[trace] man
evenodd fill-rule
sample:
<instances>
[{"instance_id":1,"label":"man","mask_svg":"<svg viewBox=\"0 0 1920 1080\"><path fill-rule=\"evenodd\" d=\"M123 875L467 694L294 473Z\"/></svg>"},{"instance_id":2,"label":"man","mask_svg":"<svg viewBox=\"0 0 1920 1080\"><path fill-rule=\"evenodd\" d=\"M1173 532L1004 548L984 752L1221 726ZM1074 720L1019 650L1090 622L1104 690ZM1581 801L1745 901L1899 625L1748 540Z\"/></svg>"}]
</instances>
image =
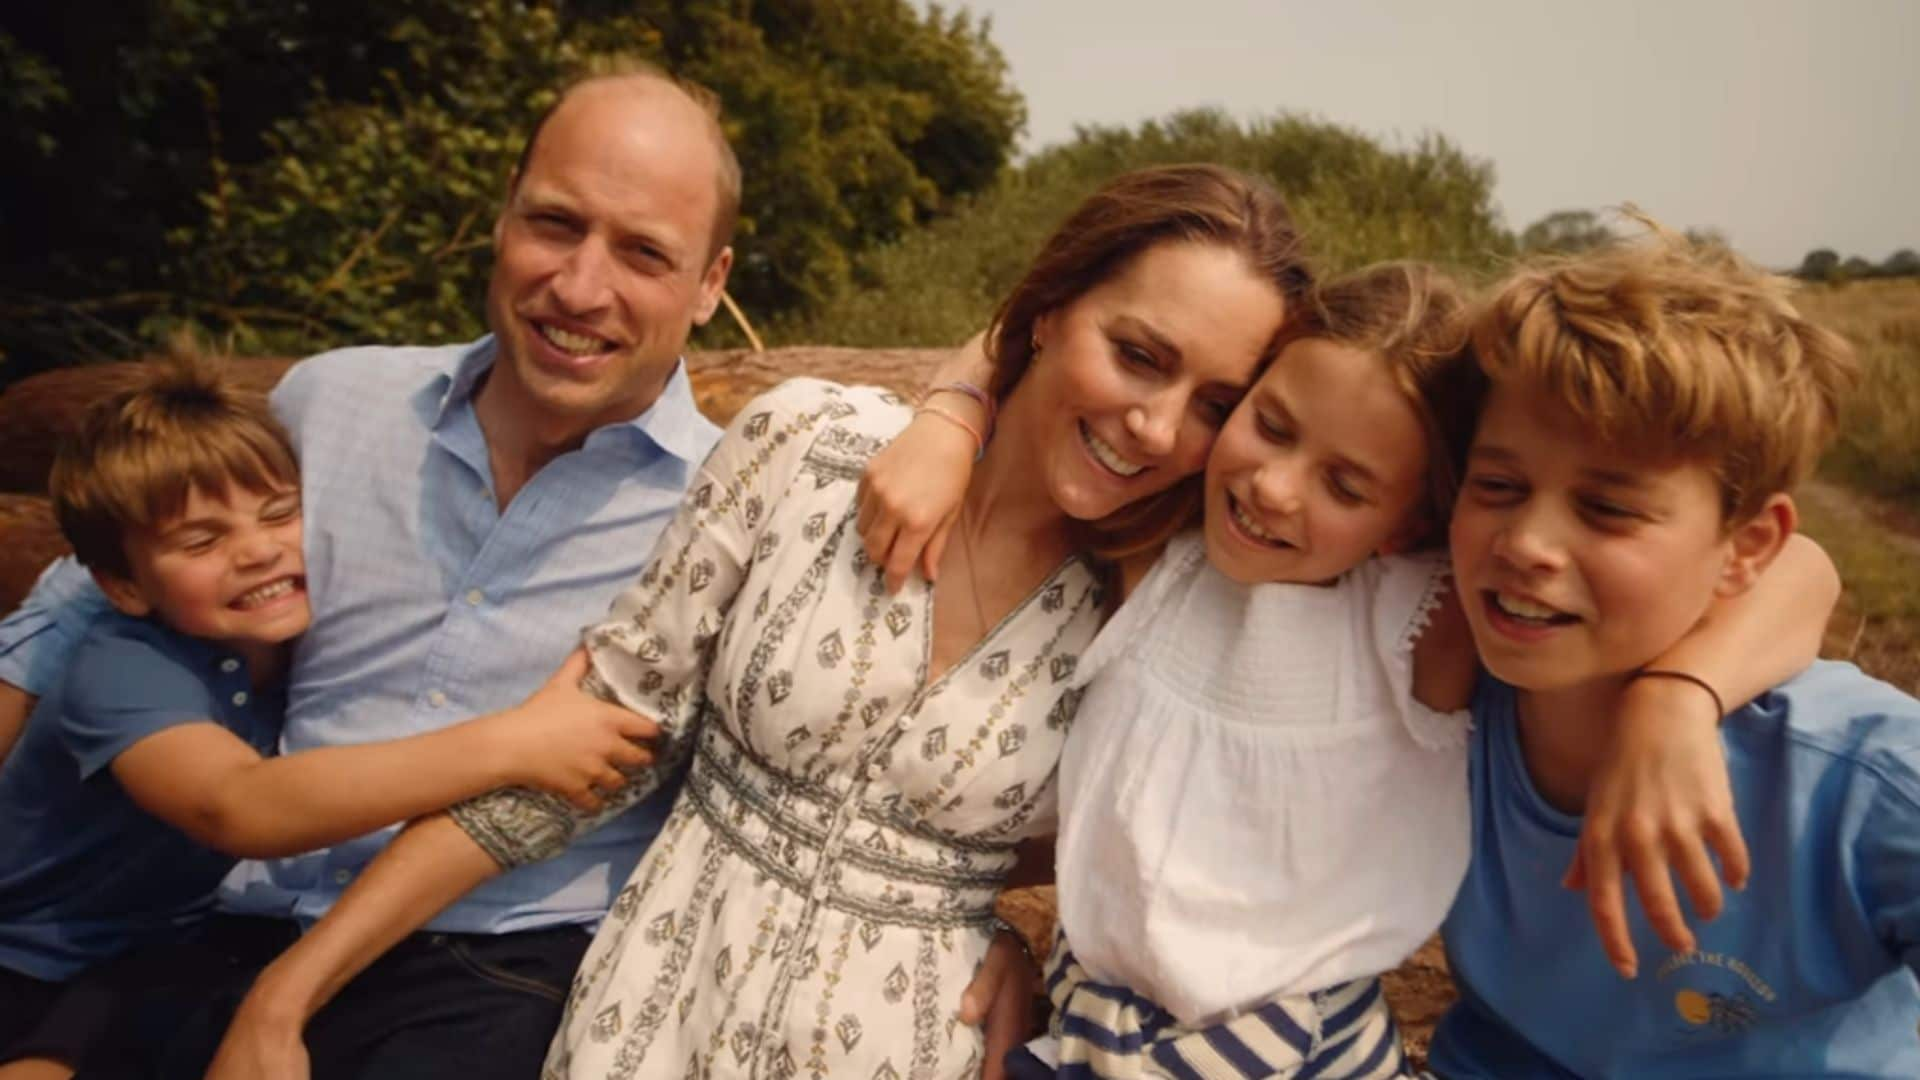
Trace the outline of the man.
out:
<instances>
[{"instance_id":1,"label":"man","mask_svg":"<svg viewBox=\"0 0 1920 1080\"><path fill-rule=\"evenodd\" d=\"M275 392L274 404L301 450L315 619L295 658L284 744L287 751L397 737L514 703L538 687L567 654L576 631L637 571L718 431L697 412L680 355L690 330L712 316L730 267L740 176L710 103L656 71L632 66L600 72L571 88L531 137L495 228L496 262L486 301L491 336L466 347L345 349L301 363ZM477 893L404 945L315 1032L315 1059L368 1076L529 1076L538 1069L565 990L596 922L658 828L671 795L638 808L552 865ZM384 832L301 858L246 864L227 882L215 941L233 955L261 964L319 915L386 841ZM0 678L29 690L66 639L42 605L6 625Z\"/></svg>"}]
</instances>

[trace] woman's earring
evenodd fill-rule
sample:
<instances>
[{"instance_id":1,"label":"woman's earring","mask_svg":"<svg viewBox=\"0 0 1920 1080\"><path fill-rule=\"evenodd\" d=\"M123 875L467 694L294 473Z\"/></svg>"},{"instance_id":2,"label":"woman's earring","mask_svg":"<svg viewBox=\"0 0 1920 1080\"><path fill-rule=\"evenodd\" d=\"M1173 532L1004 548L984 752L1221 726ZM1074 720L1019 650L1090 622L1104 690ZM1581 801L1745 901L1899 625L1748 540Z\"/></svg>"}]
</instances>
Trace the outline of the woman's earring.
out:
<instances>
[{"instance_id":1,"label":"woman's earring","mask_svg":"<svg viewBox=\"0 0 1920 1080\"><path fill-rule=\"evenodd\" d=\"M1042 351L1042 345L1037 333L1035 331L1030 338L1030 352L1033 357L1039 356Z\"/></svg>"}]
</instances>

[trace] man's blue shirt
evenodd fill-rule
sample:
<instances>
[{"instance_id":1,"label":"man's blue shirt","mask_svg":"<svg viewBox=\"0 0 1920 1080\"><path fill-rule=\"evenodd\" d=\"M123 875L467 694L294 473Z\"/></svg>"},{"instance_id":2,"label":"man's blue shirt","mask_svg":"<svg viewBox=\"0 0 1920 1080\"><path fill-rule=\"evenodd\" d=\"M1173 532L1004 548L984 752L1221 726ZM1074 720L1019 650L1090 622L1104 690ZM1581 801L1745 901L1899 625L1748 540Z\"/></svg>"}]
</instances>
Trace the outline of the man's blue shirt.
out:
<instances>
[{"instance_id":1,"label":"man's blue shirt","mask_svg":"<svg viewBox=\"0 0 1920 1080\"><path fill-rule=\"evenodd\" d=\"M542 685L576 644L581 626L602 617L611 598L640 572L694 471L720 434L697 410L683 365L678 368L653 406L636 419L596 429L579 449L554 458L531 477L503 512L494 498L489 457L472 396L495 359L489 337L471 345L430 348L368 347L321 354L295 367L273 394L274 409L291 431L302 462L306 562L314 622L294 652L283 751L397 738L511 706ZM470 893L429 925L445 932L498 932L599 920L658 829L675 793L668 789L548 863L514 870ZM221 906L236 912L316 920L392 836L389 830L306 856L240 865L226 883ZM0 653L25 650L31 616L23 610L23 624L0 623ZM11 661L17 671L44 667L37 659ZM32 639L41 643L61 636L56 627Z\"/></svg>"},{"instance_id":2,"label":"man's blue shirt","mask_svg":"<svg viewBox=\"0 0 1920 1080\"><path fill-rule=\"evenodd\" d=\"M1521 755L1513 689L1488 678L1477 693L1471 762L1474 841L1472 864L1443 930L1461 1000L1444 1018L1432 1041L1431 1068L1446 1078L1920 1077L1920 991L1914 975L1920 964L1920 703L1846 664L1820 663L1728 717L1722 731L1739 820L1754 868L1746 890L1727 893L1725 911L1711 922L1696 923L1697 951L1673 955L1658 941L1636 905L1628 905L1634 944L1643 961L1637 979L1623 980L1609 967L1582 896L1557 884L1575 851L1580 821L1549 806L1533 787Z\"/></svg>"},{"instance_id":3,"label":"man's blue shirt","mask_svg":"<svg viewBox=\"0 0 1920 1080\"><path fill-rule=\"evenodd\" d=\"M108 769L115 758L141 740L177 725L211 721L225 727L260 752L269 753L279 735L284 700L278 689L254 690L244 664L236 654L153 623L116 614L102 616L84 635L59 683L42 697L0 775L0 965L42 980L61 981L132 946L175 934L212 908L215 889L236 859L209 849L140 809Z\"/></svg>"}]
</instances>

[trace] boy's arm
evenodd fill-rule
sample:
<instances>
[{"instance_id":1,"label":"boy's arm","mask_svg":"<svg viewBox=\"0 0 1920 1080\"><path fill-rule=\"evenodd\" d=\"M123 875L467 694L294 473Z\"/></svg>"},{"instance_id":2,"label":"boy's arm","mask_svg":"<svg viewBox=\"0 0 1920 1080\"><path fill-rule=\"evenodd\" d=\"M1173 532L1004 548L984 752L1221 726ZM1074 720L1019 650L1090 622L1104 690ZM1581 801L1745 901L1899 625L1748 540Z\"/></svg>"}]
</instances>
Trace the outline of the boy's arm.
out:
<instances>
[{"instance_id":1,"label":"boy's arm","mask_svg":"<svg viewBox=\"0 0 1920 1080\"><path fill-rule=\"evenodd\" d=\"M6 681L0 681L0 764L3 764L10 751L24 730L26 722L37 701L36 696Z\"/></svg>"},{"instance_id":2,"label":"boy's arm","mask_svg":"<svg viewBox=\"0 0 1920 1080\"><path fill-rule=\"evenodd\" d=\"M601 793L619 788L625 781L618 768L638 768L650 762L650 753L633 742L658 733L651 721L582 693L576 687L586 668L584 653L576 652L546 685L520 706L438 731L386 742L314 749L266 759L228 729L211 722L180 724L141 739L114 758L111 770L130 796L144 809L210 847L236 856L262 858L295 854L335 844L503 786L523 784L553 791L585 809L598 809Z\"/></svg>"},{"instance_id":3,"label":"boy's arm","mask_svg":"<svg viewBox=\"0 0 1920 1080\"><path fill-rule=\"evenodd\" d=\"M963 392L941 393L929 403L947 416L919 413L889 445L870 460L859 484L857 528L870 559L883 569L888 590L896 593L919 564L929 582L933 581L950 532L957 517L979 447L963 423L985 436L989 418L984 407ZM936 389L958 382L984 387L992 376L981 333L968 341L935 371L930 386Z\"/></svg>"},{"instance_id":4,"label":"boy's arm","mask_svg":"<svg viewBox=\"0 0 1920 1080\"><path fill-rule=\"evenodd\" d=\"M1428 708L1444 714L1469 708L1478 672L1478 658L1457 590L1448 584L1415 644L1413 652L1413 698Z\"/></svg>"},{"instance_id":5,"label":"boy's arm","mask_svg":"<svg viewBox=\"0 0 1920 1080\"><path fill-rule=\"evenodd\" d=\"M1737 819L1718 730L1720 717L1713 695L1685 680L1643 677L1628 683L1609 752L1589 791L1579 848L1565 884L1586 890L1591 913L1609 957L1626 978L1637 970L1637 959L1626 924L1621 876L1630 872L1649 923L1667 945L1680 952L1694 949L1694 938L1677 901L1669 871L1678 874L1697 917L1711 920L1722 907L1718 876L1737 889L1745 887L1750 861ZM1647 666L1647 670L1682 672L1706 681L1733 710L1803 670L1816 658L1825 625L1839 595L1839 577L1826 553L1812 541L1796 534L1750 590L1718 601L1700 626ZM1721 858L1717 876L1709 848Z\"/></svg>"},{"instance_id":6,"label":"boy's arm","mask_svg":"<svg viewBox=\"0 0 1920 1080\"><path fill-rule=\"evenodd\" d=\"M447 814L437 814L410 824L367 867L323 918L260 974L238 1010L207 1076L208 1080L253 1080L303 1075L302 1029L307 1021L363 969L464 894L502 870Z\"/></svg>"}]
</instances>

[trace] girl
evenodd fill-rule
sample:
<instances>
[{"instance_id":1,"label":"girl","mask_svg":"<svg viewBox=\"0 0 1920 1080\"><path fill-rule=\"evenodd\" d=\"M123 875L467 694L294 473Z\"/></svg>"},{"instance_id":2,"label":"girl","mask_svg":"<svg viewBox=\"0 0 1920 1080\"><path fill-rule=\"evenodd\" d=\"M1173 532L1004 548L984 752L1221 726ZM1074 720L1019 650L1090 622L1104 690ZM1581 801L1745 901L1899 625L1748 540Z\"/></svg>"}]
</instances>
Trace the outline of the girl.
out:
<instances>
[{"instance_id":1,"label":"girl","mask_svg":"<svg viewBox=\"0 0 1920 1080\"><path fill-rule=\"evenodd\" d=\"M1475 661L1438 552L1423 551L1443 534L1482 381L1463 345L1460 291L1429 267L1389 263L1323 286L1281 336L1277 357L1225 425L1212 450L1204 482L1204 528L1176 535L1081 660L1076 677L1086 688L1060 765L1059 933L1046 986L1055 1008L1050 1034L1008 1061L1015 1075L1392 1076L1404 1069L1399 1044L1376 980L1426 940L1441 922L1469 858L1465 712ZM1779 645L1778 672L1806 661L1816 646L1810 638ZM1123 561L1131 580L1152 550Z\"/></svg>"}]
</instances>

